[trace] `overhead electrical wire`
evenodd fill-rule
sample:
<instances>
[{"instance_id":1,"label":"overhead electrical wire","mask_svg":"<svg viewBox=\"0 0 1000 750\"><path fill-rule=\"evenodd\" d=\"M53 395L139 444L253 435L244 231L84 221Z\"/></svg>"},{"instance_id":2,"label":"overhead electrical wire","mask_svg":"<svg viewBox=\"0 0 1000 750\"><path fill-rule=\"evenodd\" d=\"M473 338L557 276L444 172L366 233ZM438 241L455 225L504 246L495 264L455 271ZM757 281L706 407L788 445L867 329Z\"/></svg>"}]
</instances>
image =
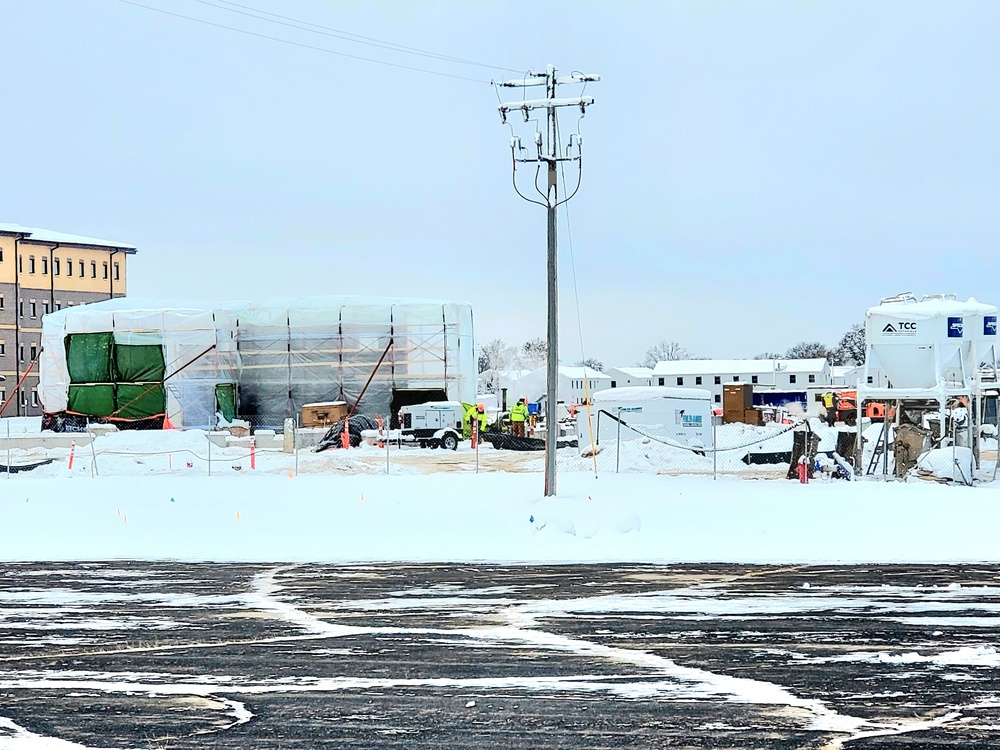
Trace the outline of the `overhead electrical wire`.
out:
<instances>
[{"instance_id":1,"label":"overhead electrical wire","mask_svg":"<svg viewBox=\"0 0 1000 750\"><path fill-rule=\"evenodd\" d=\"M264 21L309 32L340 39L354 43L367 45L399 52L436 59L441 61L519 73L519 69L514 69L434 52L361 35L327 26L271 12L229 0L194 0L201 4Z\"/></svg>"},{"instance_id":2,"label":"overhead electrical wire","mask_svg":"<svg viewBox=\"0 0 1000 750\"><path fill-rule=\"evenodd\" d=\"M159 13L250 36L346 58L402 69L450 78L478 83L489 84L490 81L423 68L342 52L256 32L170 11L130 0L119 0L119 2Z\"/></svg>"}]
</instances>

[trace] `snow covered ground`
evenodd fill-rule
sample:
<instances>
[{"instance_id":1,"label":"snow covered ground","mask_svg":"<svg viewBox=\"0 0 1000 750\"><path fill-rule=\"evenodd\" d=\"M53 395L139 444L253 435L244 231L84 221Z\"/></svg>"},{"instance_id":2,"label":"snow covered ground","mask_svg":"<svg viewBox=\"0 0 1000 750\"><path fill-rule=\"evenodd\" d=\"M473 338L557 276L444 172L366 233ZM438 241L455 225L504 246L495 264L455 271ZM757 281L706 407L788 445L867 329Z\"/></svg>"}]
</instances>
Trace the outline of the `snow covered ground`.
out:
<instances>
[{"instance_id":1,"label":"snow covered ground","mask_svg":"<svg viewBox=\"0 0 1000 750\"><path fill-rule=\"evenodd\" d=\"M1000 528L1000 486L945 486L929 483L755 481L696 477L570 473L559 475L559 497L543 498L540 474L462 473L420 476L330 475L189 477L162 476L67 479L16 478L0 481L0 525L5 532L0 558L11 561L109 559L241 561L547 561L555 562L612 561L826 562L995 561L1000 558L995 529Z\"/></svg>"}]
</instances>

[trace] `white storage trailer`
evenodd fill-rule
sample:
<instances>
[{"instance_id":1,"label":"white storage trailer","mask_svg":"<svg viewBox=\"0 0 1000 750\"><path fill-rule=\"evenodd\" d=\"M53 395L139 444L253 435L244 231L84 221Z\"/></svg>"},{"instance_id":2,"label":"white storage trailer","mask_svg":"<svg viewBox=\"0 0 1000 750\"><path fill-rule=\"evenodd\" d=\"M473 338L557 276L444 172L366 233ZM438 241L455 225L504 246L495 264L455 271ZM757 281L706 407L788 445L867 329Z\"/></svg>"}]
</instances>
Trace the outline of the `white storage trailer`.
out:
<instances>
[{"instance_id":1,"label":"white storage trailer","mask_svg":"<svg viewBox=\"0 0 1000 750\"><path fill-rule=\"evenodd\" d=\"M712 393L702 389L653 386L634 386L602 390L593 394L593 404L590 411L590 421L593 427L595 443L599 446L613 445L618 441L650 439L680 448L701 450L713 448L712 413ZM581 449L590 446L587 409L577 411L577 430Z\"/></svg>"}]
</instances>

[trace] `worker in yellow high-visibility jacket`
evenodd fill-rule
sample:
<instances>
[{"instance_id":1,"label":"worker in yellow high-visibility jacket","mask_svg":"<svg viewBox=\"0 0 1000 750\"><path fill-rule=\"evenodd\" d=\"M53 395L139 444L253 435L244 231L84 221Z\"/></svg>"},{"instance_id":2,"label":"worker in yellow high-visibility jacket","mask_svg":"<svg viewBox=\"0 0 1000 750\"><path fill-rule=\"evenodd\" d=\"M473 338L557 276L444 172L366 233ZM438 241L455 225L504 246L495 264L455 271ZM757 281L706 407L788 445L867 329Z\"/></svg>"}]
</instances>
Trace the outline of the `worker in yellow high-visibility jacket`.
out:
<instances>
[{"instance_id":1,"label":"worker in yellow high-visibility jacket","mask_svg":"<svg viewBox=\"0 0 1000 750\"><path fill-rule=\"evenodd\" d=\"M522 397L510 410L511 430L513 436L518 437L525 437L525 424L529 417L529 411L526 403L526 399Z\"/></svg>"}]
</instances>

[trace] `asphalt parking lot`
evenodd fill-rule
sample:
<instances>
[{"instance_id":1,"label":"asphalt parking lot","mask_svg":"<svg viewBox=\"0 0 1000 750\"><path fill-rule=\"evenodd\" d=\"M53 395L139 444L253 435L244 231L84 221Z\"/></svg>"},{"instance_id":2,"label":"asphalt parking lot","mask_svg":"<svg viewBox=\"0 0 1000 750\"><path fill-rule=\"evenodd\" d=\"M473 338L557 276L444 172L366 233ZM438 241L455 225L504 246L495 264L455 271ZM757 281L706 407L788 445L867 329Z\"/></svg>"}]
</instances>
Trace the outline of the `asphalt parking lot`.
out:
<instances>
[{"instance_id":1,"label":"asphalt parking lot","mask_svg":"<svg viewBox=\"0 0 1000 750\"><path fill-rule=\"evenodd\" d=\"M985 748L1000 745L1000 655L995 651L1000 603L1000 566L795 567L599 565L569 566L421 565L287 566L132 563L8 564L0 577L0 748L20 748L41 737L62 740L65 748L574 748Z\"/></svg>"}]
</instances>

